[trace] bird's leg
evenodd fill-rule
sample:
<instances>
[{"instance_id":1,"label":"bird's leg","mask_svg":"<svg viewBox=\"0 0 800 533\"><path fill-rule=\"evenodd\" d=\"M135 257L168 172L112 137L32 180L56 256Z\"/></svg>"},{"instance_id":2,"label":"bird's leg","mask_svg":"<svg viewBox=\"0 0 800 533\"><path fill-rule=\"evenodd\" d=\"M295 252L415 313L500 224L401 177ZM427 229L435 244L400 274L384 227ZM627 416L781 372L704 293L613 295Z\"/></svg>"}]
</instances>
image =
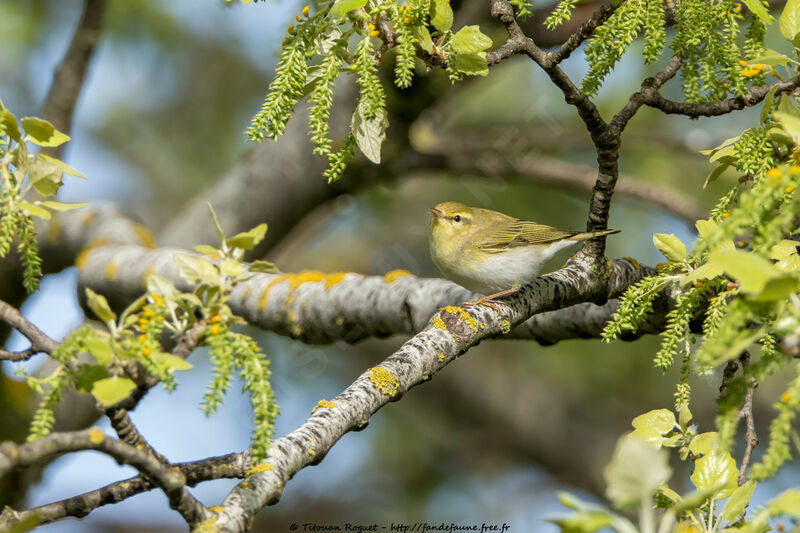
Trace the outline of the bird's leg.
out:
<instances>
[{"instance_id":1,"label":"bird's leg","mask_svg":"<svg viewBox=\"0 0 800 533\"><path fill-rule=\"evenodd\" d=\"M490 308L496 311L500 310L493 301L494 299L516 293L520 290L520 285L515 285L514 287L489 295L481 297L477 300L470 302L463 302L460 307L475 306L482 305Z\"/></svg>"}]
</instances>

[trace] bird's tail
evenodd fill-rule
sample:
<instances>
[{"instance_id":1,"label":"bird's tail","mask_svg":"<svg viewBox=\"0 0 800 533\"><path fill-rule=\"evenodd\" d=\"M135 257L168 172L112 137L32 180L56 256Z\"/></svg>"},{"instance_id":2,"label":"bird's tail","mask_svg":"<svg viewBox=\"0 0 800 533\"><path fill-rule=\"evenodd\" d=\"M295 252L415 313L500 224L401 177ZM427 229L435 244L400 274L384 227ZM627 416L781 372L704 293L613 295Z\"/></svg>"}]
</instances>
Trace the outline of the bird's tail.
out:
<instances>
[{"instance_id":1,"label":"bird's tail","mask_svg":"<svg viewBox=\"0 0 800 533\"><path fill-rule=\"evenodd\" d=\"M603 236L618 233L621 231L619 230L608 229L610 230L604 230L589 232L580 232L575 234L568 238L568 240L583 241L595 237Z\"/></svg>"}]
</instances>

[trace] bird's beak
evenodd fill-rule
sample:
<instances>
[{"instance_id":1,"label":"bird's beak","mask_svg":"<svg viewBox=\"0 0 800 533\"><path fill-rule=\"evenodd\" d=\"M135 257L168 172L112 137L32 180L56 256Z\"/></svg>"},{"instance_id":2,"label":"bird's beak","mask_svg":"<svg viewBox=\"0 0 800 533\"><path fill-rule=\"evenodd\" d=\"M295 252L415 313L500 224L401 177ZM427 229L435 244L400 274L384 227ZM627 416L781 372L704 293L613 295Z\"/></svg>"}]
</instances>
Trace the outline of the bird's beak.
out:
<instances>
[{"instance_id":1,"label":"bird's beak","mask_svg":"<svg viewBox=\"0 0 800 533\"><path fill-rule=\"evenodd\" d=\"M435 218L442 218L444 217L444 213L441 211L435 208L429 208L429 211L433 214Z\"/></svg>"}]
</instances>

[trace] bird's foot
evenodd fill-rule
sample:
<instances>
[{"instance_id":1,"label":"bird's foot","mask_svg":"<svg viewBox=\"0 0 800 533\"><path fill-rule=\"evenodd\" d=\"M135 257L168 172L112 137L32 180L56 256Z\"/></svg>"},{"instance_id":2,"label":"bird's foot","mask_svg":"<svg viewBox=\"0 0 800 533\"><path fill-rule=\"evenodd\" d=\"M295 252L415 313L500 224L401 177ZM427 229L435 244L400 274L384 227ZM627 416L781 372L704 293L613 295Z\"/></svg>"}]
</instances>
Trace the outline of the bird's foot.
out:
<instances>
[{"instance_id":1,"label":"bird's foot","mask_svg":"<svg viewBox=\"0 0 800 533\"><path fill-rule=\"evenodd\" d=\"M499 311L499 308L494 301L495 299L515 293L519 290L519 287L514 287L490 295L484 296L476 300L469 302L463 302L460 307L477 306L487 306L495 311Z\"/></svg>"}]
</instances>

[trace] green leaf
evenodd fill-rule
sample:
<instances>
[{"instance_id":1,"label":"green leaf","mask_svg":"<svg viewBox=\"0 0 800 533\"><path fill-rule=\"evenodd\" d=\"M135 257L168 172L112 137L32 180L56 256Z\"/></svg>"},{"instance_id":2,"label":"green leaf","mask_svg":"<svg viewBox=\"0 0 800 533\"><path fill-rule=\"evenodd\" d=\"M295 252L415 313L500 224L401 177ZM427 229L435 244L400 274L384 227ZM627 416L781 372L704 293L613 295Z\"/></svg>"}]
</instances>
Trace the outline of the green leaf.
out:
<instances>
[{"instance_id":1,"label":"green leaf","mask_svg":"<svg viewBox=\"0 0 800 533\"><path fill-rule=\"evenodd\" d=\"M672 472L668 464L668 454L663 449L655 450L639 438L629 434L622 437L618 440L611 462L604 468L604 478L607 484L606 494L617 508L632 508L637 507L641 501L649 499L658 488L668 480Z\"/></svg>"},{"instance_id":2,"label":"green leaf","mask_svg":"<svg viewBox=\"0 0 800 533\"><path fill-rule=\"evenodd\" d=\"M680 283L681 287L685 287L701 279L712 279L723 274L723 270L718 264L706 263L693 270L692 272L685 275L680 278Z\"/></svg>"},{"instance_id":3,"label":"green leaf","mask_svg":"<svg viewBox=\"0 0 800 533\"><path fill-rule=\"evenodd\" d=\"M800 490L794 489L790 489L782 493L765 506L771 516L787 515L800 520Z\"/></svg>"},{"instance_id":4,"label":"green leaf","mask_svg":"<svg viewBox=\"0 0 800 533\"><path fill-rule=\"evenodd\" d=\"M182 253L175 253L173 257L177 265L180 276L191 284L198 284L205 283L211 285L216 284L219 280L219 273L216 267L203 258Z\"/></svg>"},{"instance_id":5,"label":"green leaf","mask_svg":"<svg viewBox=\"0 0 800 533\"><path fill-rule=\"evenodd\" d=\"M207 206L212 218L212 221L214 226L220 242L224 242L225 240L224 234L219 223L217 216L210 202L207 202Z\"/></svg>"},{"instance_id":6,"label":"green leaf","mask_svg":"<svg viewBox=\"0 0 800 533\"><path fill-rule=\"evenodd\" d=\"M212 255L219 254L219 250L213 246L202 244L193 246L194 250L205 255Z\"/></svg>"},{"instance_id":7,"label":"green leaf","mask_svg":"<svg viewBox=\"0 0 800 533\"><path fill-rule=\"evenodd\" d=\"M276 265L270 262L265 261L261 260L250 262L248 270L255 273L280 273L280 271Z\"/></svg>"},{"instance_id":8,"label":"green leaf","mask_svg":"<svg viewBox=\"0 0 800 533\"><path fill-rule=\"evenodd\" d=\"M163 297L167 303L175 297L179 292L172 281L156 274L151 273L146 280L148 293L153 293Z\"/></svg>"},{"instance_id":9,"label":"green leaf","mask_svg":"<svg viewBox=\"0 0 800 533\"><path fill-rule=\"evenodd\" d=\"M49 197L54 196L57 192L61 185L60 180L59 182L43 179L32 183L34 189L40 194L45 197Z\"/></svg>"},{"instance_id":10,"label":"green leaf","mask_svg":"<svg viewBox=\"0 0 800 533\"><path fill-rule=\"evenodd\" d=\"M794 142L797 143L800 139L800 117L793 114L786 113L785 111L775 111L772 116L777 120L784 131L791 136ZM786 98L782 98L782 102Z\"/></svg>"},{"instance_id":11,"label":"green leaf","mask_svg":"<svg viewBox=\"0 0 800 533\"><path fill-rule=\"evenodd\" d=\"M43 208L23 200L18 201L18 205L28 211L31 215L39 217L46 220L51 220L51 213Z\"/></svg>"},{"instance_id":12,"label":"green leaf","mask_svg":"<svg viewBox=\"0 0 800 533\"><path fill-rule=\"evenodd\" d=\"M689 451L697 456L705 455L719 448L719 432L704 432L693 437L689 445Z\"/></svg>"},{"instance_id":13,"label":"green leaf","mask_svg":"<svg viewBox=\"0 0 800 533\"><path fill-rule=\"evenodd\" d=\"M614 521L612 517L605 513L595 512L581 512L566 518L547 520L560 528L561 533L591 533L610 526Z\"/></svg>"},{"instance_id":14,"label":"green leaf","mask_svg":"<svg viewBox=\"0 0 800 533\"><path fill-rule=\"evenodd\" d=\"M691 412L688 406L689 405L685 405L680 408L679 415L679 424L682 429L686 429L693 418L693 414Z\"/></svg>"},{"instance_id":15,"label":"green leaf","mask_svg":"<svg viewBox=\"0 0 800 533\"><path fill-rule=\"evenodd\" d=\"M754 295L751 299L758 302L773 302L782 300L798 290L800 284L795 276L788 274L768 280L764 287L758 294Z\"/></svg>"},{"instance_id":16,"label":"green leaf","mask_svg":"<svg viewBox=\"0 0 800 533\"><path fill-rule=\"evenodd\" d=\"M114 323L116 319L116 314L111 309L105 297L96 293L89 288L86 288L87 304L97 317L101 319L105 323Z\"/></svg>"},{"instance_id":17,"label":"green leaf","mask_svg":"<svg viewBox=\"0 0 800 533\"><path fill-rule=\"evenodd\" d=\"M752 14L758 17L766 24L771 24L774 19L770 14L766 8L761 2L761 0L743 0Z\"/></svg>"},{"instance_id":18,"label":"green leaf","mask_svg":"<svg viewBox=\"0 0 800 533\"><path fill-rule=\"evenodd\" d=\"M656 248L669 260L679 262L684 261L686 257L686 246L673 234L663 234L659 233L653 235L653 242Z\"/></svg>"},{"instance_id":19,"label":"green leaf","mask_svg":"<svg viewBox=\"0 0 800 533\"><path fill-rule=\"evenodd\" d=\"M104 364L83 364L78 367L77 373L75 379L75 386L77 390L84 392L90 392L95 382L104 379L108 377L108 370Z\"/></svg>"},{"instance_id":20,"label":"green leaf","mask_svg":"<svg viewBox=\"0 0 800 533\"><path fill-rule=\"evenodd\" d=\"M70 140L70 137L59 131L49 122L45 120L33 117L25 117L21 119L22 125L29 137L29 140L35 144L45 147L53 147L58 146Z\"/></svg>"},{"instance_id":21,"label":"green leaf","mask_svg":"<svg viewBox=\"0 0 800 533\"><path fill-rule=\"evenodd\" d=\"M800 257L799 252L800 242L798 241L784 239L772 247L770 251L770 257L778 261L775 266L780 269L788 272L800 270Z\"/></svg>"},{"instance_id":22,"label":"green leaf","mask_svg":"<svg viewBox=\"0 0 800 533\"><path fill-rule=\"evenodd\" d=\"M462 28L455 34L451 42L453 51L459 54L474 54L490 48L493 44L491 38L481 32L478 25L470 25Z\"/></svg>"},{"instance_id":23,"label":"green leaf","mask_svg":"<svg viewBox=\"0 0 800 533\"><path fill-rule=\"evenodd\" d=\"M47 208L63 212L71 210L80 208L89 204L87 202L75 203L67 203L55 201L39 201L38 204L47 207Z\"/></svg>"},{"instance_id":24,"label":"green leaf","mask_svg":"<svg viewBox=\"0 0 800 533\"><path fill-rule=\"evenodd\" d=\"M386 130L389 126L385 110L382 108L377 111L374 117L367 119L367 113L370 106L365 102L360 102L353 115L351 125L351 129L360 150L372 163L379 164L381 160L381 148L386 136Z\"/></svg>"},{"instance_id":25,"label":"green leaf","mask_svg":"<svg viewBox=\"0 0 800 533\"><path fill-rule=\"evenodd\" d=\"M44 196L53 196L61 185L64 170L62 166L42 158L36 158L28 168L28 177L30 182L37 191Z\"/></svg>"},{"instance_id":26,"label":"green leaf","mask_svg":"<svg viewBox=\"0 0 800 533\"><path fill-rule=\"evenodd\" d=\"M663 441L663 436L675 429L675 417L673 413L666 409L656 409L633 418L632 425L636 430L631 434L640 438L657 449L661 446Z\"/></svg>"},{"instance_id":27,"label":"green leaf","mask_svg":"<svg viewBox=\"0 0 800 533\"><path fill-rule=\"evenodd\" d=\"M240 233L226 240L226 244L231 247L241 248L245 250L251 250L263 239L267 231L267 223L262 223L249 231Z\"/></svg>"},{"instance_id":28,"label":"green leaf","mask_svg":"<svg viewBox=\"0 0 800 533\"><path fill-rule=\"evenodd\" d=\"M779 18L779 29L781 33L786 39L793 40L794 38L800 30L800 0L788 0L785 5L783 10Z\"/></svg>"},{"instance_id":29,"label":"green leaf","mask_svg":"<svg viewBox=\"0 0 800 533\"><path fill-rule=\"evenodd\" d=\"M438 30L442 32L448 31L452 27L453 21L453 11L449 4L446 0L431 0L430 9L430 14L431 24Z\"/></svg>"},{"instance_id":30,"label":"green leaf","mask_svg":"<svg viewBox=\"0 0 800 533\"><path fill-rule=\"evenodd\" d=\"M675 416L669 409L656 409L635 417L632 422L632 426L637 429L643 427L652 428L661 434L665 434L675 428Z\"/></svg>"},{"instance_id":31,"label":"green leaf","mask_svg":"<svg viewBox=\"0 0 800 533\"><path fill-rule=\"evenodd\" d=\"M315 49L318 55L323 56L328 55L328 54L342 36L341 30L336 26L332 26L315 38L314 43Z\"/></svg>"},{"instance_id":32,"label":"green leaf","mask_svg":"<svg viewBox=\"0 0 800 533\"><path fill-rule=\"evenodd\" d=\"M749 64L763 64L773 66L786 66L791 60L789 57L774 50L766 49L764 54L755 58L747 60ZM774 85L773 88L777 88Z\"/></svg>"},{"instance_id":33,"label":"green leaf","mask_svg":"<svg viewBox=\"0 0 800 533\"><path fill-rule=\"evenodd\" d=\"M716 181L731 165L732 160L733 162L733 157L730 157L730 162L721 163L714 168L712 170L707 177L703 185L704 190L710 183Z\"/></svg>"},{"instance_id":34,"label":"green leaf","mask_svg":"<svg viewBox=\"0 0 800 533\"><path fill-rule=\"evenodd\" d=\"M12 140L19 142L21 141L21 136L19 126L16 117L7 109L3 109L0 113L0 122L4 127L5 132Z\"/></svg>"},{"instance_id":35,"label":"green leaf","mask_svg":"<svg viewBox=\"0 0 800 533\"><path fill-rule=\"evenodd\" d=\"M42 153L39 153L35 156L37 160L45 161L50 164L57 166L61 168L62 172L72 176L85 179L86 177L85 175L71 167L62 161L58 159Z\"/></svg>"},{"instance_id":36,"label":"green leaf","mask_svg":"<svg viewBox=\"0 0 800 533\"><path fill-rule=\"evenodd\" d=\"M219 263L219 267L221 272L225 275L232 277L236 277L244 272L244 265L240 261L230 258L226 258Z\"/></svg>"},{"instance_id":37,"label":"green leaf","mask_svg":"<svg viewBox=\"0 0 800 533\"><path fill-rule=\"evenodd\" d=\"M458 54L455 58L455 66L458 71L468 75L477 75L485 77L488 76L488 64L486 60L484 51L474 54Z\"/></svg>"},{"instance_id":38,"label":"green leaf","mask_svg":"<svg viewBox=\"0 0 800 533\"><path fill-rule=\"evenodd\" d=\"M424 51L431 53L433 50L434 45L430 33L427 28L427 27L423 25L419 25L412 28L413 35L419 40L419 44Z\"/></svg>"},{"instance_id":39,"label":"green leaf","mask_svg":"<svg viewBox=\"0 0 800 533\"><path fill-rule=\"evenodd\" d=\"M114 357L114 353L111 347L109 338L102 338L97 335L91 335L85 342L85 346L87 351L94 356L98 363L102 365L107 365L111 363Z\"/></svg>"},{"instance_id":40,"label":"green leaf","mask_svg":"<svg viewBox=\"0 0 800 533\"><path fill-rule=\"evenodd\" d=\"M193 365L181 358L165 352L157 352L150 355L150 357L160 363L171 371L185 371L193 369Z\"/></svg>"},{"instance_id":41,"label":"green leaf","mask_svg":"<svg viewBox=\"0 0 800 533\"><path fill-rule=\"evenodd\" d=\"M127 398L136 387L135 383L131 379L114 376L109 378L99 380L93 383L91 393L106 409Z\"/></svg>"},{"instance_id":42,"label":"green leaf","mask_svg":"<svg viewBox=\"0 0 800 533\"><path fill-rule=\"evenodd\" d=\"M337 16L344 16L348 12L362 7L366 4L366 0L336 0L330 10L330 13Z\"/></svg>"},{"instance_id":43,"label":"green leaf","mask_svg":"<svg viewBox=\"0 0 800 533\"><path fill-rule=\"evenodd\" d=\"M756 481L750 480L737 488L731 495L722 511L722 518L729 521L735 520L737 516L744 511L748 504L751 496L756 485Z\"/></svg>"},{"instance_id":44,"label":"green leaf","mask_svg":"<svg viewBox=\"0 0 800 533\"><path fill-rule=\"evenodd\" d=\"M772 110L772 106L775 94L777 90L777 85L773 85L768 92L763 101L761 110L760 115L760 122L765 123L769 115Z\"/></svg>"},{"instance_id":45,"label":"green leaf","mask_svg":"<svg viewBox=\"0 0 800 533\"><path fill-rule=\"evenodd\" d=\"M728 274L739 282L742 292L753 295L757 295L763 290L770 279L782 277L784 274L769 261L753 253L740 250L723 250L712 252L708 257L708 263L716 264Z\"/></svg>"},{"instance_id":46,"label":"green leaf","mask_svg":"<svg viewBox=\"0 0 800 533\"><path fill-rule=\"evenodd\" d=\"M690 479L699 491L708 490L713 491L712 499L721 499L730 496L737 487L738 472L735 461L730 453L718 449L712 450L695 461L695 470Z\"/></svg>"}]
</instances>

